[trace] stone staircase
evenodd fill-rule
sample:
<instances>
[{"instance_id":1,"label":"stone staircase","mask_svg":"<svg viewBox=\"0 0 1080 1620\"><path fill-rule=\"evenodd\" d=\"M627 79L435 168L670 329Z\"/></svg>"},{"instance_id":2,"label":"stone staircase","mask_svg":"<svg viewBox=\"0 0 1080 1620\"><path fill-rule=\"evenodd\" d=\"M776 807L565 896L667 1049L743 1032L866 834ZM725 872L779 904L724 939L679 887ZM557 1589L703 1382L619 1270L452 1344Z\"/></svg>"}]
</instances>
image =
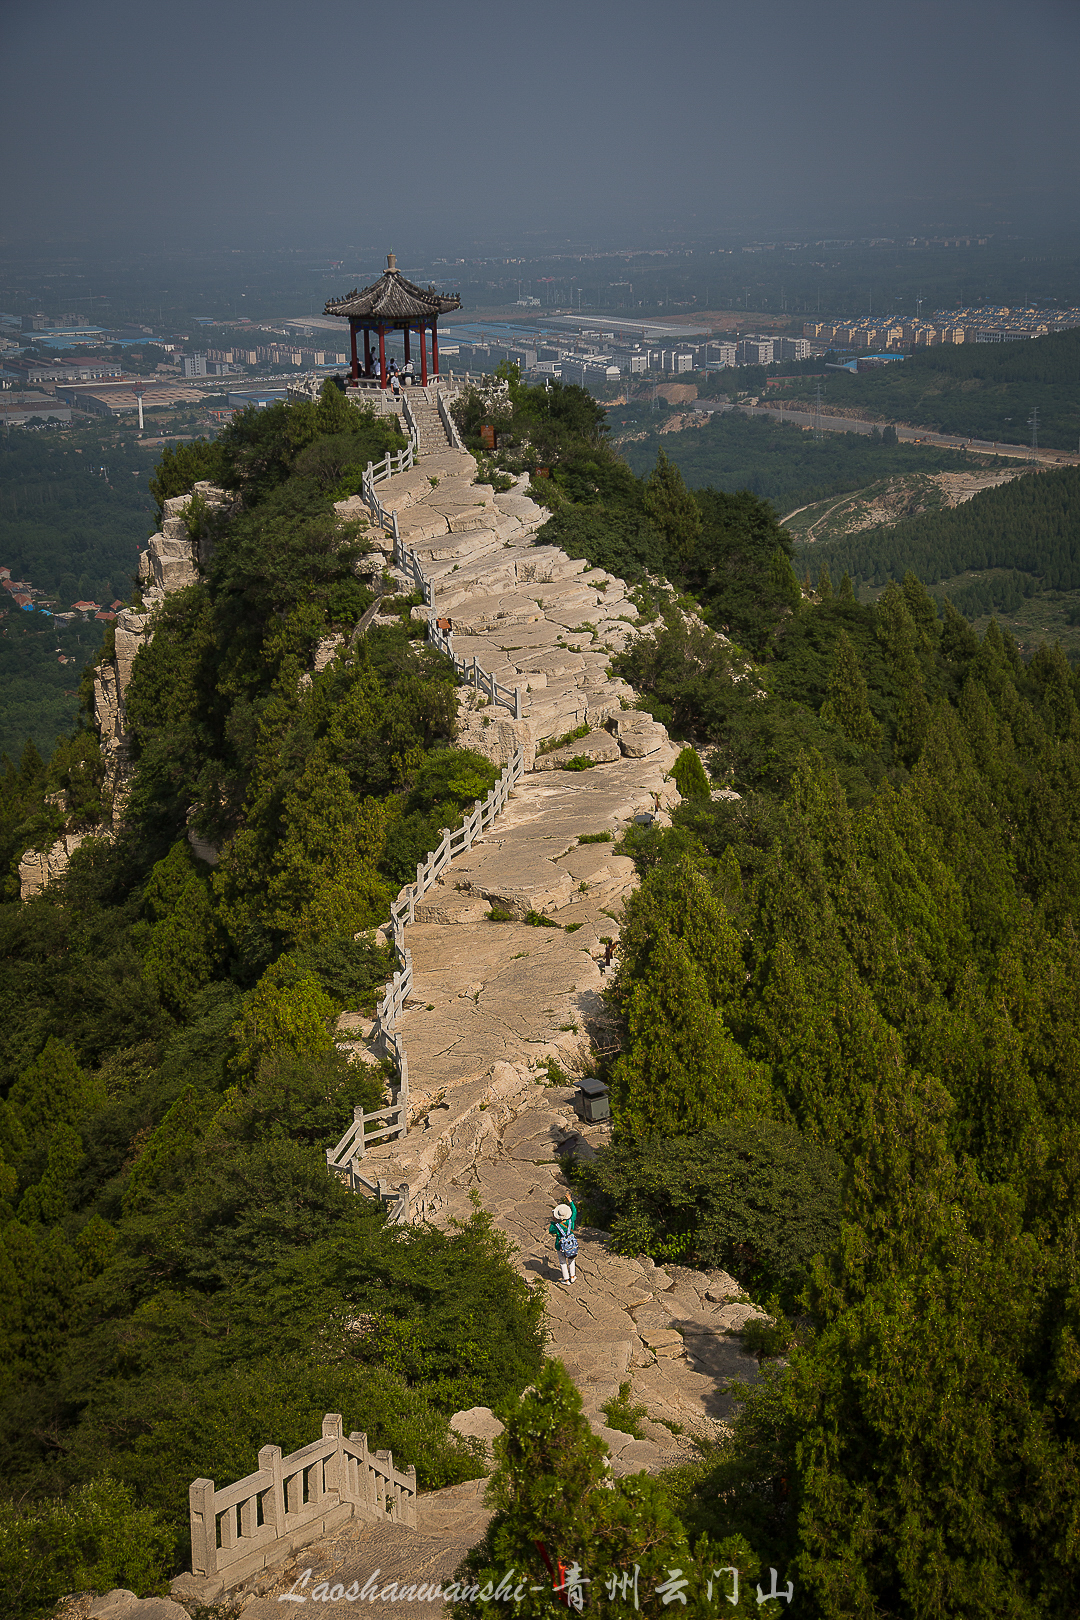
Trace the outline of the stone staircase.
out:
<instances>
[{"instance_id":1,"label":"stone staircase","mask_svg":"<svg viewBox=\"0 0 1080 1620\"><path fill-rule=\"evenodd\" d=\"M611 1254L602 1233L584 1231L576 1288L562 1288L546 1230L552 1208L568 1191L560 1161L567 1152L590 1156L607 1137L607 1126L585 1126L576 1116L573 1077L618 1040L603 998L605 943L618 940L620 906L636 883L632 860L615 852L618 839L637 815L661 814L679 798L668 776L676 751L663 727L632 707L633 690L609 673L610 656L640 633L639 613L622 581L533 539L547 514L527 496L525 478L504 494L475 483L472 457L449 449L382 487L382 496L434 584L434 612L452 620L454 652L527 693L523 719L516 721L466 688L459 692L459 740L502 764L520 742L528 768L501 817L426 893L408 935L415 977L400 1027L409 1055L411 1096L409 1136L374 1147L365 1163L392 1184L409 1183L415 1218L442 1223L469 1216L475 1196L516 1246L522 1273L546 1289L551 1353L563 1359L583 1394L587 1411L612 1448L616 1468L664 1467L681 1456L686 1436L714 1436L758 1366L729 1335L754 1310L729 1277L672 1270ZM626 1381L648 1413L642 1441L606 1428L601 1408ZM359 1020L346 1018L340 1034L364 1039ZM559 767L584 754L592 768L567 771ZM588 732L553 749L552 742L581 726Z\"/></svg>"},{"instance_id":2,"label":"stone staircase","mask_svg":"<svg viewBox=\"0 0 1080 1620\"><path fill-rule=\"evenodd\" d=\"M444 1225L469 1216L477 1199L513 1244L521 1274L545 1292L549 1354L560 1358L579 1388L589 1420L610 1448L614 1473L663 1469L696 1454L695 1441L716 1439L758 1367L741 1346L737 1330L757 1311L725 1273L703 1273L613 1254L603 1232L581 1228L576 1284L563 1287L547 1228L552 1208L570 1192L563 1168L568 1156L587 1158L608 1140L609 1126L584 1124L576 1112L574 1074L586 1071L593 1049L613 1049L617 1037L603 999L605 941L618 939L620 906L635 884L633 862L616 852L616 840L638 814L661 814L679 799L668 775L676 753L664 728L632 707L634 692L608 673L610 657L640 631L639 614L623 582L532 538L548 514L527 497L525 478L504 494L475 483L474 458L449 447L435 406L421 428L422 463L380 486L380 496L434 583L434 604L413 613L452 618L454 651L527 694L521 721L460 689L459 740L502 765L520 743L528 770L499 821L428 890L408 937L415 979L401 1025L411 1065L410 1131L405 1139L372 1147L364 1162L372 1174L410 1187L414 1217ZM446 1581L488 1523L481 1480L420 1497L415 1527L354 1521L229 1595L249 1620L269 1620L289 1592L311 1594L326 1581L332 1609L355 1582L369 1604L394 1602L400 1586ZM107 1620L162 1620L194 1610L181 1576L160 1615L123 1593ZM626 1385L646 1413L639 1438L609 1427L602 1408ZM338 1041L364 1053L367 1023L354 1014L341 1016ZM595 762L585 771L559 768L578 754ZM356 497L338 505L343 516L361 515ZM566 732L582 726L588 734L551 748ZM373 534L374 544L389 554L391 539Z\"/></svg>"},{"instance_id":3,"label":"stone staircase","mask_svg":"<svg viewBox=\"0 0 1080 1620\"><path fill-rule=\"evenodd\" d=\"M448 447L448 438L434 395L429 391L414 387L407 390L408 403L419 435L418 453L421 457L437 454Z\"/></svg>"}]
</instances>

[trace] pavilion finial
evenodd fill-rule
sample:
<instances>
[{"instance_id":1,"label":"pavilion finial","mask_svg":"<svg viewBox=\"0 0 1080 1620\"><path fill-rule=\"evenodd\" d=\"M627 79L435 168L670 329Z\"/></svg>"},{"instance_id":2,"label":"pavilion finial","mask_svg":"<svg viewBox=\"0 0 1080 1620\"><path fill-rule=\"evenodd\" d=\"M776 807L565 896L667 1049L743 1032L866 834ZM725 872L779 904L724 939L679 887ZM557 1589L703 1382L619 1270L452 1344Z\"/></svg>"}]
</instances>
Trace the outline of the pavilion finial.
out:
<instances>
[{"instance_id":1,"label":"pavilion finial","mask_svg":"<svg viewBox=\"0 0 1080 1620\"><path fill-rule=\"evenodd\" d=\"M388 272L396 272L397 268L396 261L396 255L391 251L387 256L387 266Z\"/></svg>"}]
</instances>

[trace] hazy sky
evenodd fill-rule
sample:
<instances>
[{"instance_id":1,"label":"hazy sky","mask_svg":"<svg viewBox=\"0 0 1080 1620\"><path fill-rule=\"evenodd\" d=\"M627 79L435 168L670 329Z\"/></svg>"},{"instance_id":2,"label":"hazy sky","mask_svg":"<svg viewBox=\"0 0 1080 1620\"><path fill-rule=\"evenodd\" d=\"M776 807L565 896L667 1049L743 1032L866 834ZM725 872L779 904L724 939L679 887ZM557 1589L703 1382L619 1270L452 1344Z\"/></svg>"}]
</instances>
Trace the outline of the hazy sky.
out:
<instances>
[{"instance_id":1,"label":"hazy sky","mask_svg":"<svg viewBox=\"0 0 1080 1620\"><path fill-rule=\"evenodd\" d=\"M674 0L401 0L193 0L167 5L160 0L1 0L3 232L10 243L176 246L393 244L403 254L436 255L541 235L638 245L669 235L907 229L1009 219L1025 226L1077 225L1080 3L1070 0Z\"/></svg>"}]
</instances>

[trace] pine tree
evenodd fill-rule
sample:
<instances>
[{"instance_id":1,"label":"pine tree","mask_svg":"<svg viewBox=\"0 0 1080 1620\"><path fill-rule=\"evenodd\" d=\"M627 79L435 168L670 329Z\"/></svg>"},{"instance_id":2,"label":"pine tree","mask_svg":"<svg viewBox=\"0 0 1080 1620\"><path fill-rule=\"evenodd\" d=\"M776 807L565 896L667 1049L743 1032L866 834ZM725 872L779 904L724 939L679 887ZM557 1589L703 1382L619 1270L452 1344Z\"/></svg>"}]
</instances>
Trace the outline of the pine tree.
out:
<instances>
[{"instance_id":1,"label":"pine tree","mask_svg":"<svg viewBox=\"0 0 1080 1620\"><path fill-rule=\"evenodd\" d=\"M660 449L655 468L645 483L643 497L646 513L662 536L668 549L680 566L685 567L691 562L702 530L701 512L692 494L687 490L678 467Z\"/></svg>"},{"instance_id":2,"label":"pine tree","mask_svg":"<svg viewBox=\"0 0 1080 1620\"><path fill-rule=\"evenodd\" d=\"M820 712L823 721L838 728L851 741L866 748L879 748L881 741L881 729L870 710L868 686L851 642L845 631L841 630L836 646L826 697Z\"/></svg>"},{"instance_id":3,"label":"pine tree","mask_svg":"<svg viewBox=\"0 0 1080 1620\"><path fill-rule=\"evenodd\" d=\"M235 1050L229 1067L240 1081L256 1077L264 1059L278 1053L313 1054L329 1051L333 1045L329 1024L335 1012L334 1006L314 973L301 971L290 956L282 956L263 976L231 1033Z\"/></svg>"},{"instance_id":4,"label":"pine tree","mask_svg":"<svg viewBox=\"0 0 1080 1620\"><path fill-rule=\"evenodd\" d=\"M299 784L285 799L283 833L274 860L268 892L272 922L292 941L311 941L333 934L352 934L385 921L393 895L376 869L391 810L371 797L359 802L346 769L328 762L319 750L310 759Z\"/></svg>"},{"instance_id":5,"label":"pine tree","mask_svg":"<svg viewBox=\"0 0 1080 1620\"><path fill-rule=\"evenodd\" d=\"M487 1499L496 1512L483 1541L467 1557L449 1594L456 1620L476 1614L476 1602L464 1597L471 1587L490 1598L503 1582L514 1592L513 1613L532 1620L562 1612L553 1593L559 1569L572 1570L586 1583L580 1590L588 1613L614 1620L635 1607L634 1597L606 1586L611 1577L625 1576L641 1613L656 1618L669 1612L655 1589L676 1570L691 1580L690 1606L679 1611L695 1617L706 1612L686 1534L660 1482L640 1473L618 1481L610 1478L607 1449L583 1415L581 1397L559 1362L547 1361L535 1385L507 1412L505 1432L495 1441L496 1467L489 1480Z\"/></svg>"},{"instance_id":6,"label":"pine tree","mask_svg":"<svg viewBox=\"0 0 1080 1620\"><path fill-rule=\"evenodd\" d=\"M688 745L680 752L670 772L682 799L707 798L710 794L710 783L704 767L696 751Z\"/></svg>"},{"instance_id":7,"label":"pine tree","mask_svg":"<svg viewBox=\"0 0 1080 1620\"><path fill-rule=\"evenodd\" d=\"M169 913L154 926L144 961L144 977L156 990L164 1005L177 1015L182 1014L198 991L211 980L224 958L223 944L212 904L209 884L192 873Z\"/></svg>"},{"instance_id":8,"label":"pine tree","mask_svg":"<svg viewBox=\"0 0 1080 1620\"><path fill-rule=\"evenodd\" d=\"M770 559L768 573L768 590L773 597L787 606L794 613L798 613L802 604L802 592L789 557L785 551L778 546Z\"/></svg>"},{"instance_id":9,"label":"pine tree","mask_svg":"<svg viewBox=\"0 0 1080 1620\"><path fill-rule=\"evenodd\" d=\"M774 1105L764 1067L750 1061L736 1043L711 1002L705 974L680 939L663 928L657 933L646 972L632 984L627 1007L627 1041L612 1074L612 1095L620 1125L633 1135L692 1132L716 1121L772 1112Z\"/></svg>"}]
</instances>

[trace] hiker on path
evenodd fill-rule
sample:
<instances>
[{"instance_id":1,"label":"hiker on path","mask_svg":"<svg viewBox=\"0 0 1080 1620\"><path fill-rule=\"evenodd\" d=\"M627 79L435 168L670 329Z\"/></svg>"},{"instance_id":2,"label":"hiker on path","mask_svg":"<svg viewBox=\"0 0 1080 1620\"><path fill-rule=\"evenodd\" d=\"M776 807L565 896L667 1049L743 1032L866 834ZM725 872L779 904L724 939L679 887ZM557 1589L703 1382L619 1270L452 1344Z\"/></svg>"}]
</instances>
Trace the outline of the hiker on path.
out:
<instances>
[{"instance_id":1,"label":"hiker on path","mask_svg":"<svg viewBox=\"0 0 1080 1620\"><path fill-rule=\"evenodd\" d=\"M561 1203L553 1209L553 1218L548 1230L555 1237L555 1246L562 1273L561 1282L567 1286L576 1280L576 1257L578 1250L578 1242L574 1232L578 1214L576 1205L572 1200L568 1203Z\"/></svg>"}]
</instances>

